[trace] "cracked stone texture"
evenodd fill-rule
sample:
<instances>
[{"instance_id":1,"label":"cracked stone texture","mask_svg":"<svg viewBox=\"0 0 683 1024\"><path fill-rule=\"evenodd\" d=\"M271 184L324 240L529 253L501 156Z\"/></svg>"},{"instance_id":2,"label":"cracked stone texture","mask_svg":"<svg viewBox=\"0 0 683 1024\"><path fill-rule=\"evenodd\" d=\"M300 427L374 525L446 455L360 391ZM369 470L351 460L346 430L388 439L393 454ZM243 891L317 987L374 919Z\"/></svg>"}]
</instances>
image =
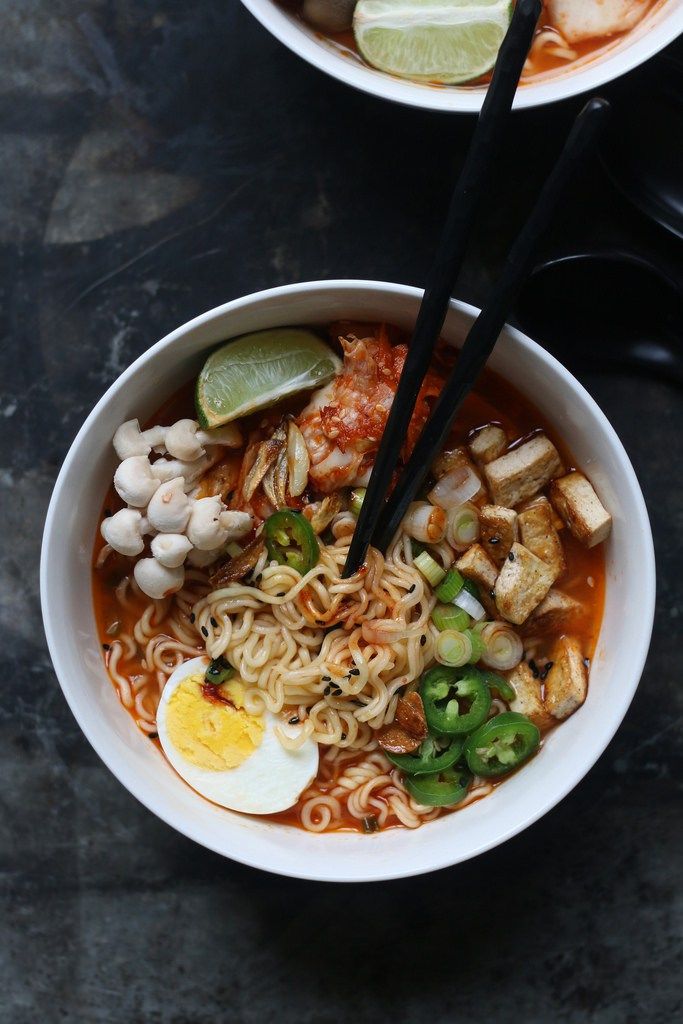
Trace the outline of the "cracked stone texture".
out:
<instances>
[{"instance_id":1,"label":"cracked stone texture","mask_svg":"<svg viewBox=\"0 0 683 1024\"><path fill-rule=\"evenodd\" d=\"M11 1024L66 1021L88 1024L284 1021L304 1024L470 1021L667 1024L681 1012L681 712L680 655L681 501L677 476L683 423L680 395L668 382L622 374L579 373L615 426L637 468L652 518L660 565L655 637L640 689L620 731L594 769L563 803L518 838L468 864L420 879L368 886L313 885L268 876L217 857L174 833L139 805L102 766L78 730L56 682L41 630L37 576L41 528L51 488L69 444L94 401L134 357L176 325L233 296L293 280L348 276L422 284L453 179L471 134L473 121L399 108L361 95L317 73L276 43L235 0L4 0L0 14L0 507L0 640L6 668L0 710L2 777L2 949L0 1019ZM558 149L578 101L515 116L456 294L479 304ZM614 243L653 255L681 277L681 245L629 208L594 164L580 174L544 245L548 253Z\"/></svg>"}]
</instances>

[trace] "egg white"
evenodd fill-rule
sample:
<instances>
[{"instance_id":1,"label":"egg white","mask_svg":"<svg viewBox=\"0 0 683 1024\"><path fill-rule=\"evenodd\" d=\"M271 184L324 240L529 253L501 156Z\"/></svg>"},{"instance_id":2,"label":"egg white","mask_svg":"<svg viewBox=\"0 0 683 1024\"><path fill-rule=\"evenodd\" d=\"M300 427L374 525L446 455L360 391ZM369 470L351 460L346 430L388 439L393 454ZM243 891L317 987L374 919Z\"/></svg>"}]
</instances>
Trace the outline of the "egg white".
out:
<instances>
[{"instance_id":1,"label":"egg white","mask_svg":"<svg viewBox=\"0 0 683 1024\"><path fill-rule=\"evenodd\" d=\"M263 714L264 731L261 743L243 763L232 769L216 771L201 768L186 759L171 742L167 725L167 711L170 698L182 681L190 676L204 672L209 663L207 657L197 657L178 666L169 678L162 693L157 713L157 730L164 753L175 770L196 791L215 803L232 810L258 815L274 813L285 810L292 806L317 774L319 757L317 744L308 738L298 750L292 751L284 749L274 732L276 724L285 732L296 736L297 728L284 724L282 720L267 710Z\"/></svg>"}]
</instances>

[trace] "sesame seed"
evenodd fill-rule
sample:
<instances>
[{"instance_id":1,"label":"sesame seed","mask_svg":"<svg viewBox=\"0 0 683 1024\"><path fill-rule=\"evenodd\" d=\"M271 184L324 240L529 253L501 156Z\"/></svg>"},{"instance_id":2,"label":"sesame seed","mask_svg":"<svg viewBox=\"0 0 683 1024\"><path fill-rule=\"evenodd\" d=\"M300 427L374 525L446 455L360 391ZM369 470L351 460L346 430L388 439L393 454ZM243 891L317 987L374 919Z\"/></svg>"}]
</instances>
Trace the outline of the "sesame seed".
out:
<instances>
[{"instance_id":1,"label":"sesame seed","mask_svg":"<svg viewBox=\"0 0 683 1024\"><path fill-rule=\"evenodd\" d=\"M290 725L300 724L299 723L300 721L299 716L292 716L288 721Z\"/></svg>"},{"instance_id":2,"label":"sesame seed","mask_svg":"<svg viewBox=\"0 0 683 1024\"><path fill-rule=\"evenodd\" d=\"M323 692L326 697L330 695L332 689L331 685L327 685L324 690Z\"/></svg>"},{"instance_id":3,"label":"sesame seed","mask_svg":"<svg viewBox=\"0 0 683 1024\"><path fill-rule=\"evenodd\" d=\"M322 676L322 681L325 682L331 682L331 676L327 675L323 675L325 676Z\"/></svg>"},{"instance_id":4,"label":"sesame seed","mask_svg":"<svg viewBox=\"0 0 683 1024\"><path fill-rule=\"evenodd\" d=\"M347 734L344 732L342 732L341 735L341 740L343 741L347 739Z\"/></svg>"},{"instance_id":5,"label":"sesame seed","mask_svg":"<svg viewBox=\"0 0 683 1024\"><path fill-rule=\"evenodd\" d=\"M286 592L284 591L282 592L278 592L276 596L279 598L281 598L285 596Z\"/></svg>"},{"instance_id":6,"label":"sesame seed","mask_svg":"<svg viewBox=\"0 0 683 1024\"><path fill-rule=\"evenodd\" d=\"M208 629L202 625L201 630L202 635L206 638L208 638L209 634Z\"/></svg>"},{"instance_id":7,"label":"sesame seed","mask_svg":"<svg viewBox=\"0 0 683 1024\"><path fill-rule=\"evenodd\" d=\"M194 624L196 619L196 617L194 613L190 613L189 620L191 624Z\"/></svg>"},{"instance_id":8,"label":"sesame seed","mask_svg":"<svg viewBox=\"0 0 683 1024\"><path fill-rule=\"evenodd\" d=\"M529 667L531 670L534 678L539 678L540 673L537 664L533 658L529 660Z\"/></svg>"},{"instance_id":9,"label":"sesame seed","mask_svg":"<svg viewBox=\"0 0 683 1024\"><path fill-rule=\"evenodd\" d=\"M148 734L148 738L151 740L157 739L158 738L158 734L157 732L153 732Z\"/></svg>"},{"instance_id":10,"label":"sesame seed","mask_svg":"<svg viewBox=\"0 0 683 1024\"><path fill-rule=\"evenodd\" d=\"M548 661L541 670L540 675L540 679L544 682L548 674L554 663L552 661Z\"/></svg>"},{"instance_id":11,"label":"sesame seed","mask_svg":"<svg viewBox=\"0 0 683 1024\"><path fill-rule=\"evenodd\" d=\"M417 584L412 584L406 593L411 594L414 592L416 585Z\"/></svg>"},{"instance_id":12,"label":"sesame seed","mask_svg":"<svg viewBox=\"0 0 683 1024\"><path fill-rule=\"evenodd\" d=\"M359 676L360 674L360 669L358 668L354 668L349 671L348 675L351 676Z\"/></svg>"},{"instance_id":13,"label":"sesame seed","mask_svg":"<svg viewBox=\"0 0 683 1024\"><path fill-rule=\"evenodd\" d=\"M497 536L494 536L490 537L488 542L492 545L496 545L500 542L500 538Z\"/></svg>"},{"instance_id":14,"label":"sesame seed","mask_svg":"<svg viewBox=\"0 0 683 1024\"><path fill-rule=\"evenodd\" d=\"M420 638L420 645L423 646L425 645L427 641L427 637L423 634Z\"/></svg>"},{"instance_id":15,"label":"sesame seed","mask_svg":"<svg viewBox=\"0 0 683 1024\"><path fill-rule=\"evenodd\" d=\"M215 629L216 628L218 628L218 623L216 619L212 616L210 619L211 626Z\"/></svg>"},{"instance_id":16,"label":"sesame seed","mask_svg":"<svg viewBox=\"0 0 683 1024\"><path fill-rule=\"evenodd\" d=\"M515 558L515 556L513 552L511 550L508 555L508 559L510 562L514 562Z\"/></svg>"}]
</instances>

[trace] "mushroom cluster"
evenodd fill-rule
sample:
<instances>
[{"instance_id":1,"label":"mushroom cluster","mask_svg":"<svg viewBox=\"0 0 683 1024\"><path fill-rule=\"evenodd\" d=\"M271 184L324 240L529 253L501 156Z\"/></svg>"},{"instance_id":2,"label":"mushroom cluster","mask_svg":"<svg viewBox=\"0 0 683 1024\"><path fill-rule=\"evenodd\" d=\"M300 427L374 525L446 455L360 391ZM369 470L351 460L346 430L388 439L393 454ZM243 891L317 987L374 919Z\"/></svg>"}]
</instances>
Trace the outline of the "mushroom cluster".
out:
<instances>
[{"instance_id":1,"label":"mushroom cluster","mask_svg":"<svg viewBox=\"0 0 683 1024\"><path fill-rule=\"evenodd\" d=\"M168 427L155 426L142 432L136 419L122 423L114 435L113 444L120 462L114 476L114 487L127 506L101 522L101 535L112 549L126 556L136 557L144 552L146 536L150 538L151 557L139 558L134 567L134 577L141 590L151 598L160 599L178 591L184 583L184 562L200 568L210 564L221 554L226 543L244 536L252 529L252 517L246 512L229 510L218 495L200 498L196 496L198 482L204 473L219 460L221 447L238 448L243 443L239 429L234 423L205 432L194 419L182 419ZM160 457L151 460L152 453Z\"/></svg>"}]
</instances>

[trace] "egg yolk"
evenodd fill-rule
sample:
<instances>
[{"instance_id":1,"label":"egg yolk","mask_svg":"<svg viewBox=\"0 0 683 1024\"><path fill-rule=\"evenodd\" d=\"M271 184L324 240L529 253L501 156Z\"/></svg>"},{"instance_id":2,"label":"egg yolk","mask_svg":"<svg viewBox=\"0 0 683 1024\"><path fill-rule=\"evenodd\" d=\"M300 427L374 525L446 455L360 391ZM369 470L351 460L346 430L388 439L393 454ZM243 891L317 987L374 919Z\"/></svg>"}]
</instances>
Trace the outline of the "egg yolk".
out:
<instances>
[{"instance_id":1,"label":"egg yolk","mask_svg":"<svg viewBox=\"0 0 683 1024\"><path fill-rule=\"evenodd\" d=\"M203 769L221 771L237 767L247 759L261 743L265 724L260 716L250 715L244 708L244 686L238 681L229 681L218 688L221 695L229 700L230 704L207 699L202 692L203 675L197 674L183 680L170 697L166 714L167 731L172 744L186 760Z\"/></svg>"}]
</instances>

